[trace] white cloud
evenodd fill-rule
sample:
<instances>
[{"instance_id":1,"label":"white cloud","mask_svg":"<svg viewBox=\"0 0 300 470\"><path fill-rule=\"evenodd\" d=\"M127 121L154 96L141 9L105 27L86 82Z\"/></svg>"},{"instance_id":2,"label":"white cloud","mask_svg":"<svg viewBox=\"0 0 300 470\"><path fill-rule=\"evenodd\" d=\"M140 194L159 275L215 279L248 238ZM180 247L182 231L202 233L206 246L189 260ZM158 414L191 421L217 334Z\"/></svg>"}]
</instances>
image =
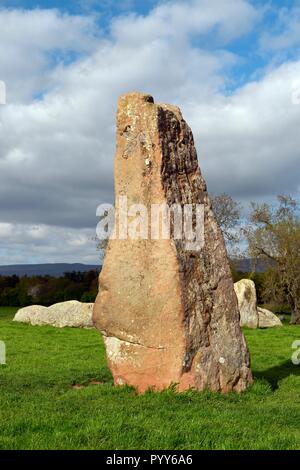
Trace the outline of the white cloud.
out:
<instances>
[{"instance_id":1,"label":"white cloud","mask_svg":"<svg viewBox=\"0 0 300 470\"><path fill-rule=\"evenodd\" d=\"M273 50L281 50L293 47L299 47L300 43L300 5L295 4L294 8L286 8L284 7L276 10L277 15L277 19L273 33L268 31L263 34L261 40L261 45L264 49Z\"/></svg>"},{"instance_id":2,"label":"white cloud","mask_svg":"<svg viewBox=\"0 0 300 470\"><path fill-rule=\"evenodd\" d=\"M296 106L292 100L293 84L295 79L300 73L300 61L292 63L285 64L270 72L259 81L250 83L239 90L231 97L220 96L213 101L197 107L193 110L192 124L201 150L200 155L200 163L204 171L209 177L209 181L214 191L220 192L225 191L245 200L269 197L280 192L288 192L296 194L299 186L299 158L300 136L298 131L300 123L300 106Z\"/></svg>"},{"instance_id":3,"label":"white cloud","mask_svg":"<svg viewBox=\"0 0 300 470\"><path fill-rule=\"evenodd\" d=\"M1 239L0 254L1 264L22 264L29 261L32 263L55 262L76 262L80 261L89 264L100 264L100 253L96 251L95 234L93 230L81 229L80 231L73 229L67 229L60 227L47 226L43 225L35 226L24 224L0 224L0 241Z\"/></svg>"},{"instance_id":4,"label":"white cloud","mask_svg":"<svg viewBox=\"0 0 300 470\"><path fill-rule=\"evenodd\" d=\"M94 244L90 242L97 222L95 211L98 204L113 200L114 119L118 94L135 89L151 93L157 101L171 102L181 107L185 117L193 128L198 148L200 165L207 180L210 191L219 193L225 191L245 200L268 197L279 192L298 190L297 161L299 143L300 106L291 105L292 83L299 78L300 62L289 63L268 72L259 80L248 84L229 97L222 94L228 80L228 70L240 59L225 49L227 42L249 31L260 18L260 12L244 0L221 1L195 0L188 2L170 2L156 8L147 16L125 16L112 22L112 36L95 40L93 19L62 16L57 12L37 11L27 17L24 12L12 11L11 14L21 18L19 28L24 32L11 39L11 31L0 32L7 44L13 44L16 53L11 59L10 103L0 109L0 219L3 224L17 225L25 237L22 243L8 236L2 256L15 262L15 256L30 260L91 261L96 254ZM69 65L61 64L45 73L45 52L56 47L66 50L73 47L90 54ZM39 41L38 60L17 62ZM46 85L48 91L41 101L28 102L30 93ZM38 28L33 39L21 40L35 24L40 14L45 28ZM214 48L201 47L202 39L214 36ZM85 30L91 26L92 35Z\"/></svg>"},{"instance_id":5,"label":"white cloud","mask_svg":"<svg viewBox=\"0 0 300 470\"><path fill-rule=\"evenodd\" d=\"M94 18L87 16L71 16L67 14L62 14L57 10L23 10L1 9L0 14L0 63L1 79L7 83L7 99L11 101L23 101L27 102L31 99L33 94L45 89L51 88L54 84L51 80L50 68L54 60L63 61L67 59L69 54L79 54L91 52L95 46L96 27Z\"/></svg>"},{"instance_id":6,"label":"white cloud","mask_svg":"<svg viewBox=\"0 0 300 470\"><path fill-rule=\"evenodd\" d=\"M68 66L61 66L51 71L51 83L55 83L55 87L41 102L8 104L2 111L2 123L0 127L0 136L3 143L0 152L0 170L3 177L3 183L0 188L1 197L0 202L2 217L9 221L19 220L25 223L47 223L76 226L91 226L95 220L95 209L100 203L112 198L114 137L113 131L116 102L119 94L132 89L149 90L157 99L183 103L192 97L196 100L204 100L225 83L220 71L231 64L234 59L232 55L223 51L210 52L192 47L185 37L186 23L180 41L175 42L171 39L157 40L156 35L150 43L140 41L139 19L124 19L128 24L127 32L131 35L135 29L136 41L129 46L124 39L124 30L119 39L115 37L111 40L99 40L97 50L88 57ZM164 5L161 16L165 17L167 9ZM228 14L223 20L224 24L230 21ZM170 4L170 11L174 17L174 6ZM216 23L222 23L217 16ZM55 15L60 25L59 16ZM158 14L156 9L152 15Z\"/></svg>"},{"instance_id":7,"label":"white cloud","mask_svg":"<svg viewBox=\"0 0 300 470\"><path fill-rule=\"evenodd\" d=\"M34 240L44 240L47 236L49 232L48 228L44 227L46 226L40 226L36 225L34 226L29 226L25 232L26 235L30 238Z\"/></svg>"},{"instance_id":8,"label":"white cloud","mask_svg":"<svg viewBox=\"0 0 300 470\"><path fill-rule=\"evenodd\" d=\"M134 14L116 19L112 23L112 31L115 38L126 46L135 46L138 39L139 44L144 43L148 44L155 40L165 38L171 39L177 41L182 41L183 37L194 35L204 35L212 32L225 42L249 32L253 26L254 22L258 20L260 13L249 3L242 0L226 0L225 5L223 0L193 0L185 2L170 2L160 5L153 9L150 15L146 16L139 16Z\"/></svg>"},{"instance_id":9,"label":"white cloud","mask_svg":"<svg viewBox=\"0 0 300 470\"><path fill-rule=\"evenodd\" d=\"M0 238L1 240L12 235L13 231L13 225L8 223L0 223Z\"/></svg>"}]
</instances>

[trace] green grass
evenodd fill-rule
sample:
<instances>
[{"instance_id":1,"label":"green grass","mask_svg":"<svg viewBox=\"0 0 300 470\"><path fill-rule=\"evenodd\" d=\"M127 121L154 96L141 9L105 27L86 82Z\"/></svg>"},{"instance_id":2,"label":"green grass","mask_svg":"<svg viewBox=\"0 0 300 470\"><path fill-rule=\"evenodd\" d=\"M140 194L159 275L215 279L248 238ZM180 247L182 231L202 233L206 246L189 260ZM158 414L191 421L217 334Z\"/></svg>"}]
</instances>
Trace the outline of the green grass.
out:
<instances>
[{"instance_id":1,"label":"green grass","mask_svg":"<svg viewBox=\"0 0 300 470\"><path fill-rule=\"evenodd\" d=\"M296 326L287 326L277 329L245 331L252 357L252 366L256 380L250 390L244 393L223 395L207 392L198 393L190 391L179 395L170 390L160 393L149 392L140 397L129 387L115 388L106 364L104 348L100 335L95 330L59 329L48 327L33 327L11 322L15 309L3 307L0 311L0 339L7 343L7 366L0 366L0 449L211 449L300 449L300 367L291 364L292 342L300 337L300 328ZM91 384L92 380L100 381L100 385ZM80 388L73 386L79 384L85 385Z\"/></svg>"}]
</instances>

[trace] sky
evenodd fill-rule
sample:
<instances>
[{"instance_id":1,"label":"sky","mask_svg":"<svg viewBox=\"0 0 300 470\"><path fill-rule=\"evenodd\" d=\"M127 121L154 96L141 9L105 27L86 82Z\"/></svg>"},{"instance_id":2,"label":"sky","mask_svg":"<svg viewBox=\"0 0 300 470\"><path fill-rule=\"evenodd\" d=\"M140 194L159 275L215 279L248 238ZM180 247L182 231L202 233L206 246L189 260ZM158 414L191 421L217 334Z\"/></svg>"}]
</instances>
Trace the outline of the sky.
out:
<instances>
[{"instance_id":1,"label":"sky","mask_svg":"<svg viewBox=\"0 0 300 470\"><path fill-rule=\"evenodd\" d=\"M228 193L247 207L251 201L272 201L277 193L288 193L298 199L300 188L300 0L269 1L239 0L125 0L121 1L71 0L64 1L0 0L0 79L6 83L6 104L0 107L0 264L64 262L99 263L95 240L97 223L96 208L100 203L113 203L113 172L115 117L118 95L132 90L150 93L156 101L179 105L194 134L199 163L211 193Z\"/></svg>"}]
</instances>

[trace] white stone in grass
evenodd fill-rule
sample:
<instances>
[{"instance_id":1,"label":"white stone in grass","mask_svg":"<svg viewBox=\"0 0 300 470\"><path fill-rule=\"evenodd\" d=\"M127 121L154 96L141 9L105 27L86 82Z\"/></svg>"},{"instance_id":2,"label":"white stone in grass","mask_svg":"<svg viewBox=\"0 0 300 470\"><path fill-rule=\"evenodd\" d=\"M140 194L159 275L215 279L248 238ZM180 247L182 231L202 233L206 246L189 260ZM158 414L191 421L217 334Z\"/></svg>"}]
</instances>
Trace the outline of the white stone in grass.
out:
<instances>
[{"instance_id":1,"label":"white stone in grass","mask_svg":"<svg viewBox=\"0 0 300 470\"><path fill-rule=\"evenodd\" d=\"M282 322L281 321L275 314L270 311L269 310L258 307L258 322L259 328L265 328L282 326Z\"/></svg>"},{"instance_id":2,"label":"white stone in grass","mask_svg":"<svg viewBox=\"0 0 300 470\"><path fill-rule=\"evenodd\" d=\"M28 323L34 326L38 326L47 325L61 328L66 327L71 327L88 328L93 327L92 315L93 305L92 303L82 303L78 301L68 301L66 302L58 303L49 307L45 307L37 305L29 306L18 310L14 318L16 322Z\"/></svg>"}]
</instances>

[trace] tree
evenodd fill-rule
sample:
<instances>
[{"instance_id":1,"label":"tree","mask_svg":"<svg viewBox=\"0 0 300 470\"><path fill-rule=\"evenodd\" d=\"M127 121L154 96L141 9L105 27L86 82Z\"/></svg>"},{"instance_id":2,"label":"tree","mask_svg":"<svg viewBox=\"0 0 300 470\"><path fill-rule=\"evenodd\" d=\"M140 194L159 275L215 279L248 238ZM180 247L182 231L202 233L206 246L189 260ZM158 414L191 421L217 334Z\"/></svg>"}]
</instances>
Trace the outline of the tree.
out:
<instances>
[{"instance_id":1,"label":"tree","mask_svg":"<svg viewBox=\"0 0 300 470\"><path fill-rule=\"evenodd\" d=\"M297 202L289 196L279 195L277 198L277 205L251 203L251 215L250 220L251 224L245 232L248 240L249 248L249 253L251 257L264 259L267 264L268 268L265 285L265 295L277 301L286 302L291 306L292 312L291 323L296 324L300 324L300 222Z\"/></svg>"},{"instance_id":2,"label":"tree","mask_svg":"<svg viewBox=\"0 0 300 470\"><path fill-rule=\"evenodd\" d=\"M241 214L241 207L239 203L234 200L231 196L225 193L218 195L211 195L212 207L218 224L223 233L225 240L230 243L236 243L239 239L239 232L236 230L240 220Z\"/></svg>"}]
</instances>

